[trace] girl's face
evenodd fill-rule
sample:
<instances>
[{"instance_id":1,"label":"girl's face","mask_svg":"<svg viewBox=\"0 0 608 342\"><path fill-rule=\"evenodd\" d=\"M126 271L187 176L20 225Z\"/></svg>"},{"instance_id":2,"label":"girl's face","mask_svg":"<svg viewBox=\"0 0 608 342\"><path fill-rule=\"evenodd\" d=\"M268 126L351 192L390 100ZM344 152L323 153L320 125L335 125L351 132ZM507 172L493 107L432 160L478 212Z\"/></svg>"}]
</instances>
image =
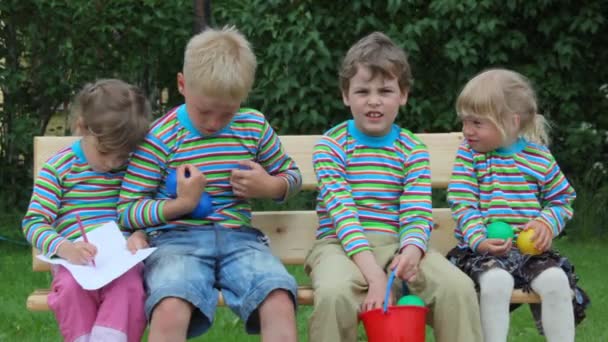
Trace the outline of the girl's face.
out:
<instances>
[{"instance_id":1,"label":"girl's face","mask_svg":"<svg viewBox=\"0 0 608 342\"><path fill-rule=\"evenodd\" d=\"M408 96L406 92L402 92L399 86L397 78L386 78L381 75L377 75L371 79L372 74L368 67L358 67L357 73L350 80L350 85L348 91L343 93L343 101L346 106L349 106L357 128L363 133L369 136L383 136L389 133L398 113L399 107L406 104Z\"/></svg>"},{"instance_id":2,"label":"girl's face","mask_svg":"<svg viewBox=\"0 0 608 342\"><path fill-rule=\"evenodd\" d=\"M464 136L473 150L482 153L489 152L503 146L504 140L500 131L494 123L488 119L475 116L467 116L462 119L463 128L462 129Z\"/></svg>"},{"instance_id":3,"label":"girl's face","mask_svg":"<svg viewBox=\"0 0 608 342\"><path fill-rule=\"evenodd\" d=\"M81 141L83 151L89 164L94 171L104 173L119 169L127 163L131 153L120 151L114 151L108 152L100 150L97 138L92 135L85 135Z\"/></svg>"}]
</instances>

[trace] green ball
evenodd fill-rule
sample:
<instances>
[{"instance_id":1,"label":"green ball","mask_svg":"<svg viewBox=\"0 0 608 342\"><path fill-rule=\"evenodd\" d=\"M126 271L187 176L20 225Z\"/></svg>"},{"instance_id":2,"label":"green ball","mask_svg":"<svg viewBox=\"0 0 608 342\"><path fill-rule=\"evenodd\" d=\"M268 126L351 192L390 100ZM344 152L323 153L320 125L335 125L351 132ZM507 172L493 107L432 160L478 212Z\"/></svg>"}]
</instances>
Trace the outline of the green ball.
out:
<instances>
[{"instance_id":1,"label":"green ball","mask_svg":"<svg viewBox=\"0 0 608 342\"><path fill-rule=\"evenodd\" d=\"M419 297L415 295L407 295L402 297L398 300L397 305L402 306L425 306L425 304L423 300Z\"/></svg>"},{"instance_id":2,"label":"green ball","mask_svg":"<svg viewBox=\"0 0 608 342\"><path fill-rule=\"evenodd\" d=\"M506 240L510 238L514 238L514 231L512 227L508 224L504 222L500 221L496 221L487 225L487 237L494 239L501 239Z\"/></svg>"}]
</instances>

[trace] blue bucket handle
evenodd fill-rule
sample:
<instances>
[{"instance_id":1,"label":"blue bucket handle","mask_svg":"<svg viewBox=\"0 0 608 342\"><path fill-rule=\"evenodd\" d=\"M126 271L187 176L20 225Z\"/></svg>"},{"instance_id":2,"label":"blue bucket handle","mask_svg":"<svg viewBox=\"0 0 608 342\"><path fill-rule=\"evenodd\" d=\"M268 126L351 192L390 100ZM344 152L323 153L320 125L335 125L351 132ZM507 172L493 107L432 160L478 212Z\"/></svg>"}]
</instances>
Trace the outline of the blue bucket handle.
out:
<instances>
[{"instance_id":1,"label":"blue bucket handle","mask_svg":"<svg viewBox=\"0 0 608 342\"><path fill-rule=\"evenodd\" d=\"M383 312L386 313L388 309L388 302L391 291L392 285L396 276L396 271L393 269L390 274L388 280L387 285L386 292L383 305ZM402 295L406 295L410 293L409 289L406 282L404 280L402 283Z\"/></svg>"},{"instance_id":2,"label":"blue bucket handle","mask_svg":"<svg viewBox=\"0 0 608 342\"><path fill-rule=\"evenodd\" d=\"M396 274L395 275L395 270L392 270L390 274L388 279L386 291L383 306L383 312L386 313L388 308L388 302L391 291L393 281L394 281Z\"/></svg>"}]
</instances>

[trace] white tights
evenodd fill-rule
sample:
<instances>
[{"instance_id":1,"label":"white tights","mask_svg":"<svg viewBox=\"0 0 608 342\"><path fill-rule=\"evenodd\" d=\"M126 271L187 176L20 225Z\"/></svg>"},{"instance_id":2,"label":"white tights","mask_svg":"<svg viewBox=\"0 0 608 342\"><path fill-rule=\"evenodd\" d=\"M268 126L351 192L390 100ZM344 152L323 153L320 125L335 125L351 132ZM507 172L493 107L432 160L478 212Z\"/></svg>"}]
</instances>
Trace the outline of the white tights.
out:
<instances>
[{"instance_id":1,"label":"white tights","mask_svg":"<svg viewBox=\"0 0 608 342\"><path fill-rule=\"evenodd\" d=\"M532 289L541 296L542 324L548 342L569 342L574 341L574 318L570 286L566 275L560 268L552 267L539 274L531 283ZM503 342L507 341L509 325L509 308L511 295L514 287L514 279L509 273L502 269L494 268L480 275L480 306L481 320L485 342Z\"/></svg>"}]
</instances>

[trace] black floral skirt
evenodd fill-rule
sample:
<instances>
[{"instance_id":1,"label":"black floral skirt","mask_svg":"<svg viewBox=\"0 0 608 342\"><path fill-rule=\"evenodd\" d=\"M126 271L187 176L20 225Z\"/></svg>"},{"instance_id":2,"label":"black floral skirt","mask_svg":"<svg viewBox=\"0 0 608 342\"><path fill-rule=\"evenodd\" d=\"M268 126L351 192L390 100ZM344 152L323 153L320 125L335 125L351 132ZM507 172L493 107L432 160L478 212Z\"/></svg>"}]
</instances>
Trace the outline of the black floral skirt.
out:
<instances>
[{"instance_id":1,"label":"black floral skirt","mask_svg":"<svg viewBox=\"0 0 608 342\"><path fill-rule=\"evenodd\" d=\"M447 255L448 260L472 278L479 292L479 278L481 274L493 268L503 269L513 276L516 289L521 289L525 292L531 292L531 281L545 270L552 267L559 267L567 274L570 286L574 293L573 304L575 321L578 325L585 317L585 310L590 304L589 296L577 285L578 277L574 272L574 267L567 258L561 255L554 249L535 256L521 254L518 249L514 248L505 256L499 257L488 254L480 254L474 253L469 249L462 249L455 247ZM541 304L529 304L540 333L543 334L541 323ZM511 310L516 309L521 304L511 304Z\"/></svg>"}]
</instances>

